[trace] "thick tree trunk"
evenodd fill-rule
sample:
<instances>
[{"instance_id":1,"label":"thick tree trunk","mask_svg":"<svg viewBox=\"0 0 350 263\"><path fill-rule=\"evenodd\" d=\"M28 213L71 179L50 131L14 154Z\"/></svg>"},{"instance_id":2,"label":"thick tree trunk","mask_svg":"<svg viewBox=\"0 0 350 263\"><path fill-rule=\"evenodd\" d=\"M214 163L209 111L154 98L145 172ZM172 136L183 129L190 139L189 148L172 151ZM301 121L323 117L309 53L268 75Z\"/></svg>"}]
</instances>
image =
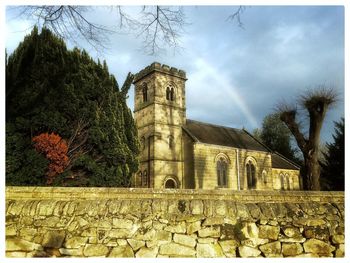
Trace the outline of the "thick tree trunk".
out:
<instances>
[{"instance_id":1,"label":"thick tree trunk","mask_svg":"<svg viewBox=\"0 0 350 263\"><path fill-rule=\"evenodd\" d=\"M305 186L307 190L319 191L320 189L320 184L319 180L320 174L320 167L318 161L317 155L315 152L314 154L303 157L305 158L305 174L304 179L306 179L306 182L304 182L304 188Z\"/></svg>"}]
</instances>

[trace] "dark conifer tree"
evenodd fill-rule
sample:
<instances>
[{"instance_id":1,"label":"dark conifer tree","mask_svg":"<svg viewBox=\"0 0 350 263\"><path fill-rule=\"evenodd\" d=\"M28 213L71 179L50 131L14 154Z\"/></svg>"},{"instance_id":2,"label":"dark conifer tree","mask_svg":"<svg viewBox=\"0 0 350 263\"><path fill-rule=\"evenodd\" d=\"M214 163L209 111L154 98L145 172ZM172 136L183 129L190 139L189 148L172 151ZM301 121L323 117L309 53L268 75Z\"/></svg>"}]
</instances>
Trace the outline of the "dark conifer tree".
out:
<instances>
[{"instance_id":1,"label":"dark conifer tree","mask_svg":"<svg viewBox=\"0 0 350 263\"><path fill-rule=\"evenodd\" d=\"M321 167L321 178L320 178L322 190L344 191L345 183L345 176L344 178L345 170L345 138L344 134L345 128L344 117L339 122L335 122L335 127L334 134L332 135L334 142L332 143L327 143L327 151L324 155L324 160L326 161L320 163Z\"/></svg>"},{"instance_id":2,"label":"dark conifer tree","mask_svg":"<svg viewBox=\"0 0 350 263\"><path fill-rule=\"evenodd\" d=\"M130 111L126 104L126 96L134 77L129 73L121 91L114 76L109 74L106 63L95 62L86 52L78 49L68 50L63 41L55 36L49 30L44 29L40 32L35 28L8 58L6 68L6 183L10 185L42 185L46 183L44 177L48 164L48 160L34 150L31 140L34 136L47 132L57 134L67 141L68 147L69 164L64 172L53 183L57 185L97 186L129 186L131 175L137 170L138 143L136 127Z\"/></svg>"}]
</instances>

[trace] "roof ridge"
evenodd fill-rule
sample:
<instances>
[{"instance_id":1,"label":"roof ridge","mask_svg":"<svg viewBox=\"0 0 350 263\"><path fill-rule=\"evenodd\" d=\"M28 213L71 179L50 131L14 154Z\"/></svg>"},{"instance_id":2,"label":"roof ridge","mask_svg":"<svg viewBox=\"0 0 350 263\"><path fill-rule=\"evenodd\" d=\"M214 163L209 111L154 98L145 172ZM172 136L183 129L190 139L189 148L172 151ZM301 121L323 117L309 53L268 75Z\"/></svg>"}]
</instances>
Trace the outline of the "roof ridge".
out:
<instances>
[{"instance_id":1,"label":"roof ridge","mask_svg":"<svg viewBox=\"0 0 350 263\"><path fill-rule=\"evenodd\" d=\"M188 121L193 122L200 123L198 124L203 124L215 127L222 128L231 129L240 131L244 131L244 129L235 128L221 125L214 124L201 121L194 120L190 119L186 119L186 123Z\"/></svg>"},{"instance_id":2,"label":"roof ridge","mask_svg":"<svg viewBox=\"0 0 350 263\"><path fill-rule=\"evenodd\" d=\"M265 148L266 148L268 152L273 153L273 151L266 145L250 133L246 130L244 129L242 130L246 133L253 139Z\"/></svg>"}]
</instances>

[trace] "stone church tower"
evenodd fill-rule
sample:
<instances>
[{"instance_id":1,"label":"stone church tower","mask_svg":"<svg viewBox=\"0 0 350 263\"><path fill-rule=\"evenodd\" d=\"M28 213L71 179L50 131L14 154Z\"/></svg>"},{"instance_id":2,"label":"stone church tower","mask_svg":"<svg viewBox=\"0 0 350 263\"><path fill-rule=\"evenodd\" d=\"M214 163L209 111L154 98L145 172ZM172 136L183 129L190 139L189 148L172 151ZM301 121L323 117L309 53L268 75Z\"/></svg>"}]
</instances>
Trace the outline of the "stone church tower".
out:
<instances>
[{"instance_id":1,"label":"stone church tower","mask_svg":"<svg viewBox=\"0 0 350 263\"><path fill-rule=\"evenodd\" d=\"M138 134L141 145L141 152L139 157L140 165L139 172L135 175L134 184L142 187L163 188L182 188L184 183L184 165L182 137L182 127L186 122L185 93L185 87L186 75L184 71L158 63L154 63L142 70L135 76L134 83L135 87L134 116L138 130Z\"/></svg>"}]
</instances>

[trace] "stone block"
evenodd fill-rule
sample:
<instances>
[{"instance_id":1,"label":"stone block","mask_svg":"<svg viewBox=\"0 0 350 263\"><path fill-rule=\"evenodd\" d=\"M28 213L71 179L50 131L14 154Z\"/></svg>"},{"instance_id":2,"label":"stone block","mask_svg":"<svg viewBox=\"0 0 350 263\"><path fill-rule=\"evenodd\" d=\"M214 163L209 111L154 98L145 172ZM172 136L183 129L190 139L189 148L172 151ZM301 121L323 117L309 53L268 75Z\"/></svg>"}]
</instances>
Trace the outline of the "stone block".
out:
<instances>
[{"instance_id":1,"label":"stone block","mask_svg":"<svg viewBox=\"0 0 350 263\"><path fill-rule=\"evenodd\" d=\"M249 219L251 218L250 213L248 209L245 204L240 203L236 203L236 211L237 215L236 216L242 219Z\"/></svg>"},{"instance_id":2,"label":"stone block","mask_svg":"<svg viewBox=\"0 0 350 263\"><path fill-rule=\"evenodd\" d=\"M259 236L259 229L256 225L255 223L245 222L241 225L243 226L241 230L241 231L245 238L249 239L250 238L258 238Z\"/></svg>"},{"instance_id":3,"label":"stone block","mask_svg":"<svg viewBox=\"0 0 350 263\"><path fill-rule=\"evenodd\" d=\"M169 225L164 228L165 231L168 231L174 233L186 233L186 223L182 221L183 222L180 222L174 225Z\"/></svg>"},{"instance_id":4,"label":"stone block","mask_svg":"<svg viewBox=\"0 0 350 263\"><path fill-rule=\"evenodd\" d=\"M128 219L113 218L113 226L114 228L118 228L123 229L123 228L127 229L131 229L133 226L133 221L132 221Z\"/></svg>"},{"instance_id":5,"label":"stone block","mask_svg":"<svg viewBox=\"0 0 350 263\"><path fill-rule=\"evenodd\" d=\"M248 203L246 204L248 211L249 211L252 218L260 218L261 214L261 212L259 206L253 203Z\"/></svg>"},{"instance_id":6,"label":"stone block","mask_svg":"<svg viewBox=\"0 0 350 263\"><path fill-rule=\"evenodd\" d=\"M138 240L134 239L127 239L127 241L131 247L134 251L138 251L137 250L145 245L145 241Z\"/></svg>"},{"instance_id":7,"label":"stone block","mask_svg":"<svg viewBox=\"0 0 350 263\"><path fill-rule=\"evenodd\" d=\"M343 235L333 235L331 239L333 244L344 244L344 242L345 236Z\"/></svg>"},{"instance_id":8,"label":"stone block","mask_svg":"<svg viewBox=\"0 0 350 263\"><path fill-rule=\"evenodd\" d=\"M269 243L259 246L260 251L262 251L264 255L268 257L268 255L279 255L281 252L281 243L278 241L273 242Z\"/></svg>"},{"instance_id":9,"label":"stone block","mask_svg":"<svg viewBox=\"0 0 350 263\"><path fill-rule=\"evenodd\" d=\"M156 240L171 241L172 237L172 236L171 232L170 232L163 230L158 230L160 231L156 231L154 237L155 241Z\"/></svg>"},{"instance_id":10,"label":"stone block","mask_svg":"<svg viewBox=\"0 0 350 263\"><path fill-rule=\"evenodd\" d=\"M222 216L226 215L227 211L227 209L226 202L221 200L214 202L214 210L216 215Z\"/></svg>"},{"instance_id":11,"label":"stone block","mask_svg":"<svg viewBox=\"0 0 350 263\"><path fill-rule=\"evenodd\" d=\"M85 248L81 247L78 247L80 248L60 248L59 251L62 255L69 256L83 256L83 249Z\"/></svg>"},{"instance_id":12,"label":"stone block","mask_svg":"<svg viewBox=\"0 0 350 263\"><path fill-rule=\"evenodd\" d=\"M302 237L292 237L294 238L282 237L280 238L279 241L287 243L302 243L306 241L306 238L305 238L301 236Z\"/></svg>"},{"instance_id":13,"label":"stone block","mask_svg":"<svg viewBox=\"0 0 350 263\"><path fill-rule=\"evenodd\" d=\"M196 254L196 250L195 250L192 248L178 244L174 243L167 243L169 244L164 244L160 246L159 253L160 254L164 255L185 257L188 256L193 256Z\"/></svg>"},{"instance_id":14,"label":"stone block","mask_svg":"<svg viewBox=\"0 0 350 263\"><path fill-rule=\"evenodd\" d=\"M42 245L43 247L58 248L62 247L62 245L66 235L65 231L50 231L46 232L43 238Z\"/></svg>"},{"instance_id":15,"label":"stone block","mask_svg":"<svg viewBox=\"0 0 350 263\"><path fill-rule=\"evenodd\" d=\"M113 214L118 214L121 204L121 201L119 200L110 200L108 204L108 211L109 213L115 215Z\"/></svg>"},{"instance_id":16,"label":"stone block","mask_svg":"<svg viewBox=\"0 0 350 263\"><path fill-rule=\"evenodd\" d=\"M43 250L43 247L39 244L38 244L21 239L17 238L7 238L6 241L6 251L28 251L39 250Z\"/></svg>"},{"instance_id":17,"label":"stone block","mask_svg":"<svg viewBox=\"0 0 350 263\"><path fill-rule=\"evenodd\" d=\"M242 240L241 243L242 245L252 247L256 247L260 245L265 244L269 242L269 239L254 238L250 238L248 239Z\"/></svg>"},{"instance_id":18,"label":"stone block","mask_svg":"<svg viewBox=\"0 0 350 263\"><path fill-rule=\"evenodd\" d=\"M258 205L264 217L268 219L275 219L275 215L273 210L272 209L270 205L270 203L259 203Z\"/></svg>"},{"instance_id":19,"label":"stone block","mask_svg":"<svg viewBox=\"0 0 350 263\"><path fill-rule=\"evenodd\" d=\"M219 226L215 226L213 227L209 227L201 229L198 232L198 236L201 237L220 237L221 233L220 231L220 227Z\"/></svg>"},{"instance_id":20,"label":"stone block","mask_svg":"<svg viewBox=\"0 0 350 263\"><path fill-rule=\"evenodd\" d=\"M158 251L159 248L157 247L149 248L145 247L141 247L136 253L136 258L153 258L157 257Z\"/></svg>"},{"instance_id":21,"label":"stone block","mask_svg":"<svg viewBox=\"0 0 350 263\"><path fill-rule=\"evenodd\" d=\"M204 244L217 243L217 238L214 238L209 237L205 238L198 238L197 241L199 243Z\"/></svg>"},{"instance_id":22,"label":"stone block","mask_svg":"<svg viewBox=\"0 0 350 263\"><path fill-rule=\"evenodd\" d=\"M25 206L25 203L23 202L18 202L14 201L10 208L8 209L6 214L13 215L18 215L23 214L22 211L22 210Z\"/></svg>"},{"instance_id":23,"label":"stone block","mask_svg":"<svg viewBox=\"0 0 350 263\"><path fill-rule=\"evenodd\" d=\"M74 248L78 248L83 246L87 243L88 239L88 237L79 237L75 236L70 238L69 238L65 240L64 247L67 248L73 249Z\"/></svg>"},{"instance_id":24,"label":"stone block","mask_svg":"<svg viewBox=\"0 0 350 263\"><path fill-rule=\"evenodd\" d=\"M226 257L233 258L231 257L236 257L236 249L239 245L239 242L235 240L223 240L225 241L220 241L218 242L222 249L222 250Z\"/></svg>"},{"instance_id":25,"label":"stone block","mask_svg":"<svg viewBox=\"0 0 350 263\"><path fill-rule=\"evenodd\" d=\"M323 219L319 218L303 218L299 219L293 220L293 225L298 227L303 226L312 226L310 227L319 226L324 226L326 223Z\"/></svg>"},{"instance_id":26,"label":"stone block","mask_svg":"<svg viewBox=\"0 0 350 263\"><path fill-rule=\"evenodd\" d=\"M96 237L97 235L97 229L95 228L86 228L81 234L81 236L86 237L92 237L92 236Z\"/></svg>"},{"instance_id":27,"label":"stone block","mask_svg":"<svg viewBox=\"0 0 350 263\"><path fill-rule=\"evenodd\" d=\"M246 246L240 246L238 249L238 250L240 257L244 258L253 257L258 257L261 253L261 251L255 248L250 247Z\"/></svg>"},{"instance_id":28,"label":"stone block","mask_svg":"<svg viewBox=\"0 0 350 263\"><path fill-rule=\"evenodd\" d=\"M203 205L203 201L199 200L192 200L190 204L191 211L193 215L196 215L203 214L204 209Z\"/></svg>"},{"instance_id":29,"label":"stone block","mask_svg":"<svg viewBox=\"0 0 350 263\"><path fill-rule=\"evenodd\" d=\"M177 243L181 245L184 245L190 247L194 247L196 244L196 239L190 236L181 234L174 234L174 235L173 239L175 243Z\"/></svg>"},{"instance_id":30,"label":"stone block","mask_svg":"<svg viewBox=\"0 0 350 263\"><path fill-rule=\"evenodd\" d=\"M329 244L317 239L310 239L305 242L304 242L303 246L306 253L307 252L312 253L320 255L328 255L332 253L335 249L335 247Z\"/></svg>"},{"instance_id":31,"label":"stone block","mask_svg":"<svg viewBox=\"0 0 350 263\"><path fill-rule=\"evenodd\" d=\"M196 248L197 254L197 258L216 258L225 257L220 245L218 244L197 244Z\"/></svg>"},{"instance_id":32,"label":"stone block","mask_svg":"<svg viewBox=\"0 0 350 263\"><path fill-rule=\"evenodd\" d=\"M345 255L345 246L344 244L340 244L338 248L336 249L335 253L335 257L344 257Z\"/></svg>"},{"instance_id":33,"label":"stone block","mask_svg":"<svg viewBox=\"0 0 350 263\"><path fill-rule=\"evenodd\" d=\"M319 226L315 227L305 227L304 231L304 235L307 239L314 238L326 241L328 241L330 236L328 228L322 228Z\"/></svg>"},{"instance_id":34,"label":"stone block","mask_svg":"<svg viewBox=\"0 0 350 263\"><path fill-rule=\"evenodd\" d=\"M57 202L56 202L49 200L42 200L38 205L38 207L37 214L41 216L47 216L52 215Z\"/></svg>"},{"instance_id":35,"label":"stone block","mask_svg":"<svg viewBox=\"0 0 350 263\"><path fill-rule=\"evenodd\" d=\"M295 256L300 254L303 253L303 248L301 244L297 243L283 243L282 246L282 252L283 256Z\"/></svg>"},{"instance_id":36,"label":"stone block","mask_svg":"<svg viewBox=\"0 0 350 263\"><path fill-rule=\"evenodd\" d=\"M224 224L224 217L209 217L205 219L202 225L205 226L220 225Z\"/></svg>"},{"instance_id":37,"label":"stone block","mask_svg":"<svg viewBox=\"0 0 350 263\"><path fill-rule=\"evenodd\" d=\"M202 228L201 225L201 221L194 221L196 222L189 223L187 224L187 228L186 230L187 234L192 234L196 232Z\"/></svg>"},{"instance_id":38,"label":"stone block","mask_svg":"<svg viewBox=\"0 0 350 263\"><path fill-rule=\"evenodd\" d=\"M277 240L280 232L280 228L279 226L261 225L259 227L259 238L275 240Z\"/></svg>"},{"instance_id":39,"label":"stone block","mask_svg":"<svg viewBox=\"0 0 350 263\"><path fill-rule=\"evenodd\" d=\"M113 248L108 256L109 257L127 258L132 258L134 257L134 253L132 248L128 245L124 245L126 246L121 246L113 247Z\"/></svg>"},{"instance_id":40,"label":"stone block","mask_svg":"<svg viewBox=\"0 0 350 263\"><path fill-rule=\"evenodd\" d=\"M6 225L6 229L5 232L6 236L16 236L17 234L17 230L15 225Z\"/></svg>"},{"instance_id":41,"label":"stone block","mask_svg":"<svg viewBox=\"0 0 350 263\"><path fill-rule=\"evenodd\" d=\"M111 238L130 238L134 235L137 230L138 229L126 229L123 228L119 229L112 229L107 232L107 236Z\"/></svg>"},{"instance_id":42,"label":"stone block","mask_svg":"<svg viewBox=\"0 0 350 263\"><path fill-rule=\"evenodd\" d=\"M290 227L284 227L282 228L283 232L287 237L294 238L294 237L296 238L300 238L302 236L299 229L300 228L294 227L288 226Z\"/></svg>"},{"instance_id":43,"label":"stone block","mask_svg":"<svg viewBox=\"0 0 350 263\"><path fill-rule=\"evenodd\" d=\"M83 251L83 255L87 257L97 257L106 256L109 251L108 247L102 244L87 244L84 249Z\"/></svg>"},{"instance_id":44,"label":"stone block","mask_svg":"<svg viewBox=\"0 0 350 263\"><path fill-rule=\"evenodd\" d=\"M5 256L11 258L22 258L26 257L26 252L19 251L7 252L7 250Z\"/></svg>"}]
</instances>

